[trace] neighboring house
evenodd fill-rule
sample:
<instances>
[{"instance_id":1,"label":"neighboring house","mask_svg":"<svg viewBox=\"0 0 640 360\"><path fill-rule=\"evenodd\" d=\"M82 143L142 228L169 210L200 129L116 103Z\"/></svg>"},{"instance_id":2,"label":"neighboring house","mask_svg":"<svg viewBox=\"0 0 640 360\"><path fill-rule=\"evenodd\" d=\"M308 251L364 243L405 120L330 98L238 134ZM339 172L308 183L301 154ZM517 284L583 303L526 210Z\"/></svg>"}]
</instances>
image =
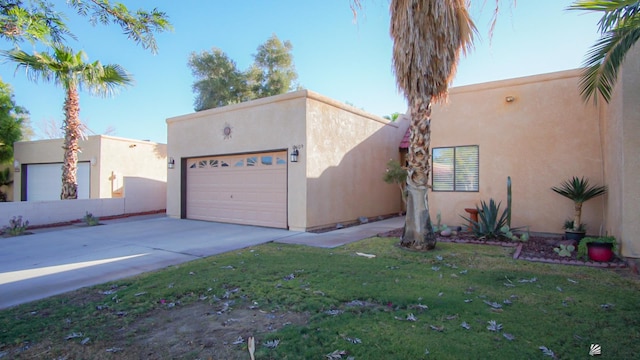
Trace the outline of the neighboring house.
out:
<instances>
[{"instance_id":1,"label":"neighboring house","mask_svg":"<svg viewBox=\"0 0 640 360\"><path fill-rule=\"evenodd\" d=\"M124 196L124 177L131 179L129 191L135 191L134 187L144 188L145 192L155 190L162 197L165 191L167 169L166 144L99 135L88 137L79 142L77 182L78 181L78 199L94 199L119 198ZM39 201L60 200L63 153L63 139L16 142L14 148L15 169L13 189L15 201Z\"/></svg>"},{"instance_id":2,"label":"neighboring house","mask_svg":"<svg viewBox=\"0 0 640 360\"><path fill-rule=\"evenodd\" d=\"M626 57L610 105L600 101L599 106L581 101L578 88L581 69L451 88L448 104L434 104L432 114L432 134L431 141L433 165L432 188L428 194L431 216L441 212L443 223L452 226L465 224L461 216L468 216L465 210L491 198L502 202L501 209L506 207L507 177L511 176L513 192L512 227L524 226L535 232L563 233L563 221L572 217L574 203L550 190L573 176L588 178L592 184L608 185L607 195L587 201L581 210L588 234L610 234L620 240L622 256L640 257L639 223L640 205L640 104L637 96L640 85L640 47ZM405 153L408 142L404 140L400 146Z\"/></svg>"},{"instance_id":3,"label":"neighboring house","mask_svg":"<svg viewBox=\"0 0 640 360\"><path fill-rule=\"evenodd\" d=\"M167 178L167 214L172 217L255 225L305 231L355 221L361 217L373 217L399 213L402 203L395 186L384 183L382 179L388 159L399 159L398 146L409 124L405 121L395 123L307 90L303 90L167 119L168 131L168 154L170 167Z\"/></svg>"}]
</instances>

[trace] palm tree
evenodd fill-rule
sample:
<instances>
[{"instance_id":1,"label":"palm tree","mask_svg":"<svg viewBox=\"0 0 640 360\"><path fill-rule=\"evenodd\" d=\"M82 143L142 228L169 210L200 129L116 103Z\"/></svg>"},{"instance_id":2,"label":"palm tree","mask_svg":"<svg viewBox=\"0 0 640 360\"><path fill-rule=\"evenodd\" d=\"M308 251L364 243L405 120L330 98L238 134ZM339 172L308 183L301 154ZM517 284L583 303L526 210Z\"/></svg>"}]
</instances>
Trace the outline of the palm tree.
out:
<instances>
[{"instance_id":1,"label":"palm tree","mask_svg":"<svg viewBox=\"0 0 640 360\"><path fill-rule=\"evenodd\" d=\"M446 98L449 85L455 74L460 52L464 52L471 47L476 29L468 13L466 0L392 0L390 5L391 21L390 33L393 40L393 65L399 90L404 94L408 102L411 114L410 139L407 159L408 163L407 189L408 193L406 221L401 242L402 246L420 250L435 248L436 240L429 214L427 193L430 168L429 153L431 128L430 124L431 102Z\"/></svg>"},{"instance_id":2,"label":"palm tree","mask_svg":"<svg viewBox=\"0 0 640 360\"><path fill-rule=\"evenodd\" d=\"M53 55L46 53L35 53L31 55L19 49L0 52L3 56L17 64L17 69L24 68L28 78L36 82L41 78L46 82L53 82L63 88L66 94L64 105L64 122L65 136L63 148L64 152L64 159L62 171L62 182L61 199L77 199L77 162L78 142L81 136L81 122L79 116L80 107L79 102L79 90L84 88L92 94L106 96L112 95L118 87L131 84L133 79L120 65L103 65L98 61L91 63L84 63L86 56L83 51L74 53L70 48L55 46Z\"/></svg>"},{"instance_id":3,"label":"palm tree","mask_svg":"<svg viewBox=\"0 0 640 360\"><path fill-rule=\"evenodd\" d=\"M588 179L575 177L565 181L558 187L552 187L552 190L562 196L566 197L574 202L574 218L572 223L573 229L567 229L576 232L582 231L583 225L581 222L582 207L583 203L595 197L605 194L607 191L607 186L590 185Z\"/></svg>"},{"instance_id":4,"label":"palm tree","mask_svg":"<svg viewBox=\"0 0 640 360\"><path fill-rule=\"evenodd\" d=\"M587 101L592 98L595 103L599 93L608 104L617 79L617 75L626 55L640 37L640 1L628 0L577 0L567 9L572 10L594 11L603 12L602 16L598 23L601 36L587 53L584 63L584 70L579 85L580 92L584 100Z\"/></svg>"}]
</instances>

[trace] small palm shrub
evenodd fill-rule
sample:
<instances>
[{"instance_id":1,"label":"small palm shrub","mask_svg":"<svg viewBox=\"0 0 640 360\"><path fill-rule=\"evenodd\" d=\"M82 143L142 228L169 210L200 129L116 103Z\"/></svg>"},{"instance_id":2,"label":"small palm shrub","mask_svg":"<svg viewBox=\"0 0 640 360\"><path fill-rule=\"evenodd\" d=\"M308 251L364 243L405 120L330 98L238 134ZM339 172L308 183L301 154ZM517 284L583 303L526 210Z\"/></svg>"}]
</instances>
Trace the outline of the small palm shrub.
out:
<instances>
[{"instance_id":1,"label":"small palm shrub","mask_svg":"<svg viewBox=\"0 0 640 360\"><path fill-rule=\"evenodd\" d=\"M579 178L574 176L574 177L563 182L560 186L550 188L555 192L564 197L568 198L574 202L574 208L573 231L580 231L583 225L581 222L582 207L583 203L591 199L602 195L607 192L607 186L593 185L589 184L589 180L584 178L585 177ZM565 229L567 225L565 221Z\"/></svg>"}]
</instances>

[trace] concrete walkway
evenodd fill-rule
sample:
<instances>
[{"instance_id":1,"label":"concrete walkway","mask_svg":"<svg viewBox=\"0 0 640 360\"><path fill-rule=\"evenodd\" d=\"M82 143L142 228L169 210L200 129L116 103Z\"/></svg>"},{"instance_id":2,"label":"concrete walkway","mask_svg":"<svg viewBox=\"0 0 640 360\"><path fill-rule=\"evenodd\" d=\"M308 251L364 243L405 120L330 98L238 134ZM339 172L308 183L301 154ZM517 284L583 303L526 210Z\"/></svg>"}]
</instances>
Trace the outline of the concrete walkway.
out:
<instances>
[{"instance_id":1,"label":"concrete walkway","mask_svg":"<svg viewBox=\"0 0 640 360\"><path fill-rule=\"evenodd\" d=\"M320 234L301 232L292 232L287 230L169 218L163 215L154 215L105 221L106 225L91 227L72 226L34 230L32 235L0 239L0 309L6 308L74 290L115 280L222 253L269 242L275 242L331 248L373 236L404 226L404 217L398 217Z\"/></svg>"}]
</instances>

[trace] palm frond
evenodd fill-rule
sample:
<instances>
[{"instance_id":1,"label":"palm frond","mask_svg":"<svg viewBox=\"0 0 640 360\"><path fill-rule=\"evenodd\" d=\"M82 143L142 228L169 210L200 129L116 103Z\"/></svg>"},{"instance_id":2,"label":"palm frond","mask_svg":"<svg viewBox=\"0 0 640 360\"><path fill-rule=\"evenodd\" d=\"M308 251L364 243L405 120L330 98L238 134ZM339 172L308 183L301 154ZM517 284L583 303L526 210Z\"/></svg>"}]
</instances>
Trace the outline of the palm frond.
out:
<instances>
[{"instance_id":1,"label":"palm frond","mask_svg":"<svg viewBox=\"0 0 640 360\"><path fill-rule=\"evenodd\" d=\"M604 12L598 23L599 30L602 35L589 50L583 65L584 69L579 85L580 94L585 102L592 98L595 104L599 94L608 104L617 80L618 72L626 55L640 37L640 1L634 0L580 0L573 3L567 10L578 10Z\"/></svg>"},{"instance_id":2,"label":"palm frond","mask_svg":"<svg viewBox=\"0 0 640 360\"><path fill-rule=\"evenodd\" d=\"M597 94L601 95L606 102L609 102L620 69L626 55L637 41L640 39L640 17L630 21L624 26L605 34L591 47L583 64L584 69L579 85L579 89L584 101L592 99L597 103Z\"/></svg>"},{"instance_id":3,"label":"palm frond","mask_svg":"<svg viewBox=\"0 0 640 360\"><path fill-rule=\"evenodd\" d=\"M449 84L455 75L460 52L464 53L472 47L474 35L477 31L473 22L467 10L466 0L437 0L427 1L405 0L392 0L390 5L391 19L390 33L393 40L393 67L398 88L412 104L414 99L419 99L426 103L446 96Z\"/></svg>"},{"instance_id":4,"label":"palm frond","mask_svg":"<svg viewBox=\"0 0 640 360\"><path fill-rule=\"evenodd\" d=\"M560 195L570 199L577 203L581 203L598 196L605 194L607 190L606 186L592 185L589 184L589 179L574 177L573 178L565 181L558 187L552 187L552 190Z\"/></svg>"},{"instance_id":5,"label":"palm frond","mask_svg":"<svg viewBox=\"0 0 640 360\"><path fill-rule=\"evenodd\" d=\"M601 33L604 33L618 26L629 18L632 18L640 14L640 2L636 0L577 0L566 9L571 10L576 10L598 12L602 12L604 13L598 23L598 28Z\"/></svg>"}]
</instances>

